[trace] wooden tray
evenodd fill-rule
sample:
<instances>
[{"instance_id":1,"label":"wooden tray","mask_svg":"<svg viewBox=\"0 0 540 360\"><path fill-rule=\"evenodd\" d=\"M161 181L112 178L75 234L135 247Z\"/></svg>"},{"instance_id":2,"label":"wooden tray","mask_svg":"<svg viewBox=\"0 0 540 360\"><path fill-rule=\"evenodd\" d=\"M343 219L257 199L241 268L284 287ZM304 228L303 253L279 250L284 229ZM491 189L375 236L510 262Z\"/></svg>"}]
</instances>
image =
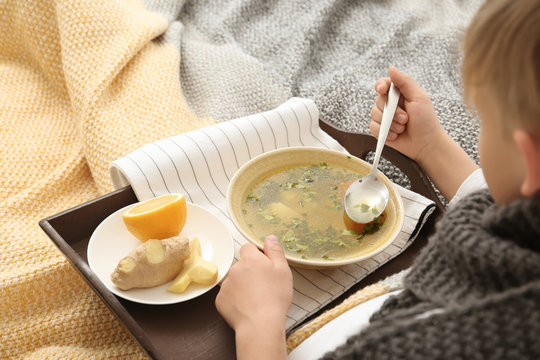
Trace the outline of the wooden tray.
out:
<instances>
[{"instance_id":1,"label":"wooden tray","mask_svg":"<svg viewBox=\"0 0 540 360\"><path fill-rule=\"evenodd\" d=\"M235 359L234 333L218 313L213 303L220 287L215 288L199 297L179 304L154 306L135 303L115 296L101 283L89 266L87 260L87 247L89 239L95 228L110 214L123 207L138 201L133 191L129 186L39 221L40 226L121 322L138 341L151 358L163 360L180 358L195 359ZM378 269L310 318L316 317L321 312L334 306L358 289L409 267L417 253L425 244L428 236L433 230L435 219L444 209L427 177L415 162L389 147L385 147L382 156L403 171L410 181L412 190L436 201L437 209L425 225L413 244L401 254ZM322 120L319 126L337 140L352 154L364 159L376 146L376 139L369 135L345 132Z\"/></svg>"}]
</instances>

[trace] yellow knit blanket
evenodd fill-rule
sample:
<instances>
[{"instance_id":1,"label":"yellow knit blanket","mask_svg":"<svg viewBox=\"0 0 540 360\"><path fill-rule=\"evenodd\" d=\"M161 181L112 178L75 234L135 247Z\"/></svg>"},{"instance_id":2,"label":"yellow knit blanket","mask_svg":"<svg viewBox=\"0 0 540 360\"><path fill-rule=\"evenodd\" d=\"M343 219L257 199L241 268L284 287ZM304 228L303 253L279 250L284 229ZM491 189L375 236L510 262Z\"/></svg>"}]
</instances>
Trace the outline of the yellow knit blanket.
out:
<instances>
[{"instance_id":1,"label":"yellow knit blanket","mask_svg":"<svg viewBox=\"0 0 540 360\"><path fill-rule=\"evenodd\" d=\"M107 170L110 162L147 143L213 123L210 119L198 119L190 110L182 94L179 77L180 61L178 50L157 37L166 30L167 22L161 15L150 12L137 0L2 0L0 6L0 184L0 359L133 358L145 358L146 354L77 273L38 226L38 220L113 190Z\"/></svg>"}]
</instances>

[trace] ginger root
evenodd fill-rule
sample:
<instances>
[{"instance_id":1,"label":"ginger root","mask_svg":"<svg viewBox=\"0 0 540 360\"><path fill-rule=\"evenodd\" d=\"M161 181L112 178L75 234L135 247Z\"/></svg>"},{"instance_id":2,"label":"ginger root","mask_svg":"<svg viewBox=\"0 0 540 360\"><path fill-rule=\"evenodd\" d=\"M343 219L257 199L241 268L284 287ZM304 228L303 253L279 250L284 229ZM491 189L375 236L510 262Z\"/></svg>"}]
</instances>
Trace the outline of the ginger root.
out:
<instances>
[{"instance_id":1,"label":"ginger root","mask_svg":"<svg viewBox=\"0 0 540 360\"><path fill-rule=\"evenodd\" d=\"M111 276L111 280L115 286L122 290L128 290L134 288L147 288L160 285L172 280L183 268L185 260L190 257L190 251L189 240L184 237L175 236L167 239L159 240L151 239L140 245L133 251L121 260Z\"/></svg>"},{"instance_id":2,"label":"ginger root","mask_svg":"<svg viewBox=\"0 0 540 360\"><path fill-rule=\"evenodd\" d=\"M190 255L189 259L185 261L184 267L174 280L167 290L174 293L183 293L191 282L197 283L203 285L212 285L217 281L218 275L218 269L215 264L202 258L201 253L201 248L199 239L195 237L190 242Z\"/></svg>"}]
</instances>

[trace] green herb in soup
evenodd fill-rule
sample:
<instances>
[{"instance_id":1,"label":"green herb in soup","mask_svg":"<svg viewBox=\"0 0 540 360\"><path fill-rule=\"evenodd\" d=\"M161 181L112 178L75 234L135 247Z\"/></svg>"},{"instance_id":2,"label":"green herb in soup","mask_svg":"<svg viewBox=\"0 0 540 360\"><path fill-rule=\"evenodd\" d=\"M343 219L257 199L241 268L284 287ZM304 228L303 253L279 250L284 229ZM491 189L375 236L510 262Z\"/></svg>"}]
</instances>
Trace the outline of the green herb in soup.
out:
<instances>
[{"instance_id":1,"label":"green herb in soup","mask_svg":"<svg viewBox=\"0 0 540 360\"><path fill-rule=\"evenodd\" d=\"M274 234L278 236L287 254L305 259L332 260L348 257L360 252L367 246L373 245L364 243L382 227L386 217L386 211L372 222L367 224L354 223L344 212L343 203L344 194L351 182L361 175L348 169L331 166L325 162L313 165L288 168L270 175L261 180L247 196L242 211L246 221L255 235L263 241L267 235Z\"/></svg>"}]
</instances>

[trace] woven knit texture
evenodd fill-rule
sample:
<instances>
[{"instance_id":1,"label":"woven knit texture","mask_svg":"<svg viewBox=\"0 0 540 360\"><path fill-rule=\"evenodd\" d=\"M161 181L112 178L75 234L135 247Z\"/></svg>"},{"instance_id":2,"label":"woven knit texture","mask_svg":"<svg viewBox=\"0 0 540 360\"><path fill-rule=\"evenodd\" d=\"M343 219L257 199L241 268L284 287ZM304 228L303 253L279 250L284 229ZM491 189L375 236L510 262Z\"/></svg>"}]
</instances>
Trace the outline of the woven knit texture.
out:
<instances>
[{"instance_id":1,"label":"woven knit texture","mask_svg":"<svg viewBox=\"0 0 540 360\"><path fill-rule=\"evenodd\" d=\"M146 354L60 253L38 225L39 220L112 190L107 168L111 161L149 142L210 124L210 120L197 118L190 110L181 91L179 77L179 51L156 37L165 31L168 23L163 16L147 11L143 4L136 1L75 0L63 1L33 0L17 1L0 1L0 164L0 359L146 358Z\"/></svg>"},{"instance_id":2,"label":"woven knit texture","mask_svg":"<svg viewBox=\"0 0 540 360\"><path fill-rule=\"evenodd\" d=\"M413 0L364 0L360 1L312 0L237 1L225 0L145 0L149 7L164 14L170 23L165 36L182 51L181 81L188 102L196 113L222 120L226 120L273 108L291 96L306 97L314 100L322 116L332 123L350 131L369 132L370 112L376 97L374 84L377 79L387 75L388 67L393 65L412 76L431 96L441 124L472 158L478 160L477 143L478 123L463 103L460 70L461 56L460 45L466 27L483 0ZM398 184L409 187L408 181L398 169L383 161L380 168Z\"/></svg>"},{"instance_id":3,"label":"woven knit texture","mask_svg":"<svg viewBox=\"0 0 540 360\"><path fill-rule=\"evenodd\" d=\"M325 355L325 359L540 359L540 343L537 338L540 327L540 206L540 192L534 198L519 200L503 207L496 207L487 191L481 191L462 200L440 220L434 235L404 279L404 290L398 295L387 300L379 312L372 315L370 327L351 338L334 352Z\"/></svg>"}]
</instances>

